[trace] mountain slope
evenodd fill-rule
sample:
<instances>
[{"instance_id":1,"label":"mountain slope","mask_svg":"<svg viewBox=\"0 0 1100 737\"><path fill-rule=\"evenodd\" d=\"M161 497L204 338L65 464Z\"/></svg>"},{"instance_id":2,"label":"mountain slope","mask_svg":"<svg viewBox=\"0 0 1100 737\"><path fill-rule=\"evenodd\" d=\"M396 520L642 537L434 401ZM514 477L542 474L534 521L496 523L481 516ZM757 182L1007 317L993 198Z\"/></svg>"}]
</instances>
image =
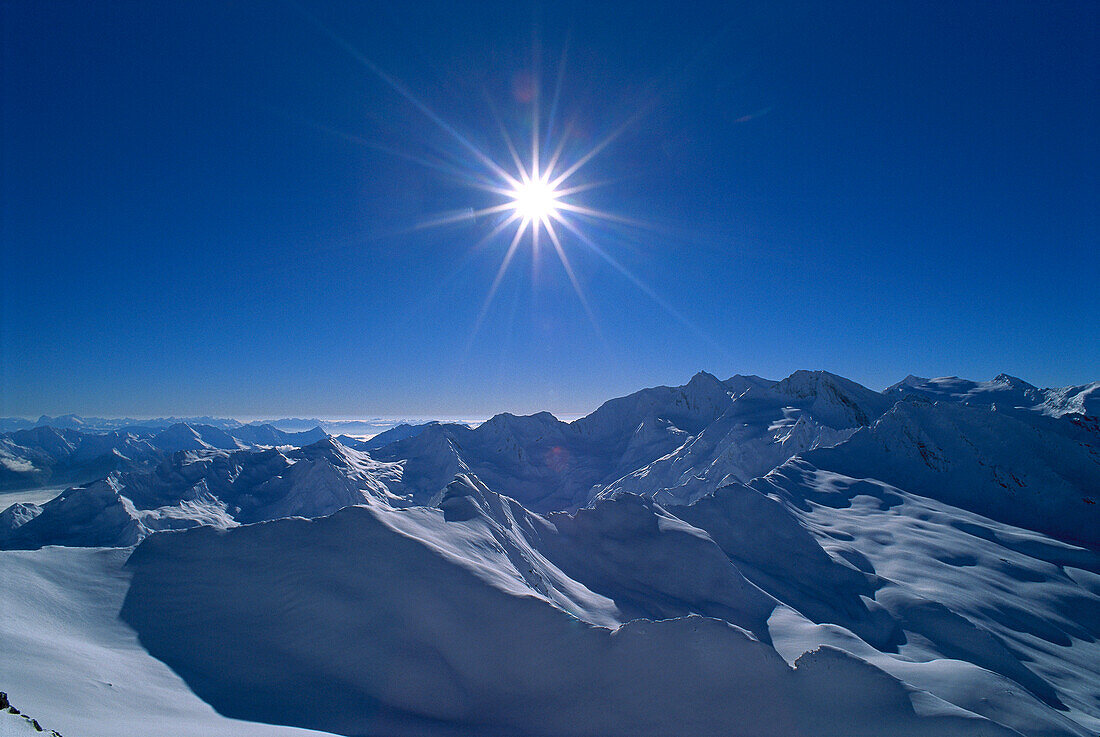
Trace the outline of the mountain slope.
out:
<instances>
[{"instance_id":1,"label":"mountain slope","mask_svg":"<svg viewBox=\"0 0 1100 737\"><path fill-rule=\"evenodd\" d=\"M688 503L730 482L744 482L766 473L795 455L811 449L843 442L860 426L868 424L886 409L889 401L871 390L826 372L800 371L778 383L747 382L744 389L716 419L674 451L632 471L595 492L596 499L624 493L636 493L651 497L663 503Z\"/></svg>"},{"instance_id":2,"label":"mountain slope","mask_svg":"<svg viewBox=\"0 0 1100 737\"><path fill-rule=\"evenodd\" d=\"M5 608L0 637L16 658L0 660L0 676L26 688L17 697L49 722L81 734L130 734L141 718L143 679L167 664L178 679L152 686L189 717L167 721L160 734L228 734L263 722L343 734L498 735L889 735L970 734L1082 737L1100 732L1100 543L1095 490L1100 487L1100 430L1087 408L1090 389L1041 390L1010 376L987 382L913 379L880 393L826 372L799 372L781 381L699 374L683 387L657 387L606 403L586 418L565 424L549 414L497 416L479 426L432 423L400 432L376 450L328 437L305 447L210 448L216 442L242 442L183 424L167 437L203 446L176 452L149 468L119 472L41 505L14 505L0 514L0 549L59 545L124 546L118 550L54 548L0 552ZM77 431L44 429L37 435L40 451L61 458L101 452ZM75 697L94 717L73 708L34 661L36 651L67 665ZM195 694L224 716L195 710ZM87 665L104 657L109 679Z\"/></svg>"},{"instance_id":3,"label":"mountain slope","mask_svg":"<svg viewBox=\"0 0 1100 737\"><path fill-rule=\"evenodd\" d=\"M135 576L122 613L150 651L170 664L203 697L229 716L351 733L613 735L688 733L703 735L882 734L1009 735L1012 731L926 694L920 703L939 704L920 717L903 683L837 649L826 648L801 657L793 670L767 645L719 620L690 616L655 622L640 620L611 629L582 623L537 596L513 594L521 583L493 575L471 544L457 557L434 545L440 524L453 526L447 537L472 533L463 522L445 523L429 509L394 512L356 506L320 520L287 520L214 534L209 530L149 538L129 561ZM187 620L204 638L180 638L172 622ZM239 597L216 596L216 591L240 591ZM369 609L355 607L357 601L375 602ZM229 678L228 661L241 664ZM261 595L265 606L250 604Z\"/></svg>"},{"instance_id":4,"label":"mountain slope","mask_svg":"<svg viewBox=\"0 0 1100 737\"><path fill-rule=\"evenodd\" d=\"M72 483L81 483L103 477L112 472L151 467L165 455L148 438L132 432L111 432L100 435L42 426L0 435L0 491Z\"/></svg>"},{"instance_id":5,"label":"mountain slope","mask_svg":"<svg viewBox=\"0 0 1100 737\"><path fill-rule=\"evenodd\" d=\"M299 433L288 433L268 425L246 425L228 429L201 424L177 423L165 428L130 427L119 431L96 433L42 426L0 435L0 491L48 485L81 484L100 479L111 473L149 469L173 453L181 451L238 450L247 448L308 445L328 436L321 428Z\"/></svg>"},{"instance_id":6,"label":"mountain slope","mask_svg":"<svg viewBox=\"0 0 1100 737\"><path fill-rule=\"evenodd\" d=\"M987 382L976 382L956 377L946 377L926 379L910 375L900 382L886 389L883 394L896 400L915 395L933 401L948 401L966 404L989 405L996 403L1003 408L1027 408L1054 417L1072 414L1100 416L1100 382L1070 387L1040 389L1021 379L1002 373Z\"/></svg>"},{"instance_id":7,"label":"mountain slope","mask_svg":"<svg viewBox=\"0 0 1100 737\"><path fill-rule=\"evenodd\" d=\"M812 451L804 456L813 464L849 475L875 478L993 518L1083 545L1100 549L1100 435L1073 424L1069 419L1026 418L985 407L914 400L900 402L869 427L837 447Z\"/></svg>"},{"instance_id":8,"label":"mountain slope","mask_svg":"<svg viewBox=\"0 0 1100 737\"><path fill-rule=\"evenodd\" d=\"M22 508L0 527L0 549L25 549L51 545L90 546L131 546L155 531L204 526L226 529L239 524L289 516L322 516L352 504L365 503L370 497L401 502L395 492L401 489L401 467L377 462L328 438L313 445L284 452L276 449L231 452L211 450L177 452L150 471L115 474L85 487L70 489L37 509Z\"/></svg>"},{"instance_id":9,"label":"mountain slope","mask_svg":"<svg viewBox=\"0 0 1100 737\"><path fill-rule=\"evenodd\" d=\"M130 551L80 548L50 548L36 551L7 551L0 554L0 590L2 596L0 679L14 704L67 737L316 737L323 733L228 719L203 702L164 663L151 657L139 642L136 633L118 617L132 576L123 566Z\"/></svg>"}]
</instances>

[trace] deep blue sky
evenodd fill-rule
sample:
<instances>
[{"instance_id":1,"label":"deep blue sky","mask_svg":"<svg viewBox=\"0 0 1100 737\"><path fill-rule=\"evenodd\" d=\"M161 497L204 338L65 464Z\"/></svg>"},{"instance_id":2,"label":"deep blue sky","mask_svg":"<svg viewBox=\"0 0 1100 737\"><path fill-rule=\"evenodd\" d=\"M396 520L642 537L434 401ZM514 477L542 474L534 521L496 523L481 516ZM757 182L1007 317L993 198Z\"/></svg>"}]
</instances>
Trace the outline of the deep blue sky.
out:
<instances>
[{"instance_id":1,"label":"deep blue sky","mask_svg":"<svg viewBox=\"0 0 1100 737\"><path fill-rule=\"evenodd\" d=\"M1100 4L1093 2L641 3L353 2L52 2L9 0L3 3L1 415L74 412L137 416L202 413L243 416L491 414L496 411L586 412L606 398L652 384L685 382L696 370L781 377L799 368L825 368L879 389L909 373L987 378L1003 370L1044 386L1100 380L1098 133ZM501 200L401 155L441 157L476 172L474 157L312 22L333 30L494 159L509 160L489 99L513 136L525 135L531 110L522 93L539 58L546 114L563 51L566 61L557 120L576 121L565 155L572 160L641 110L625 132L578 173L576 181L611 182L574 200L646 222L647 228L585 224L594 242L649 287L649 295L573 237L564 242L601 331L594 331L552 250L520 250L476 335L473 327L507 245L506 234L472 253L494 220L410 231L439 212L483 207Z\"/></svg>"}]
</instances>

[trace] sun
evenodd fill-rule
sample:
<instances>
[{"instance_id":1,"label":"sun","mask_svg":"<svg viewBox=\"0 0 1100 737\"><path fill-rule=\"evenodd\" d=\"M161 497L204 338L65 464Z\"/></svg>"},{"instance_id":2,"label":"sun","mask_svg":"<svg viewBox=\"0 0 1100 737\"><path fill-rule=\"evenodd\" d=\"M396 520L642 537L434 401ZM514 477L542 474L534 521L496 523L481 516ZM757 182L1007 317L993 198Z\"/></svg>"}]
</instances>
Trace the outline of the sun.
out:
<instances>
[{"instance_id":1,"label":"sun","mask_svg":"<svg viewBox=\"0 0 1100 737\"><path fill-rule=\"evenodd\" d=\"M515 256L522 244L529 243L533 263L540 259L540 240L545 236L556 255L597 335L600 329L566 250L580 246L582 253L591 253L608 264L674 318L715 346L715 342L659 296L588 233L588 228L602 225L638 229L653 228L648 222L587 206L578 195L610 183L606 181L584 181L577 174L653 108L657 99L641 106L594 143L582 143L575 133L574 120L557 120L566 54L562 53L547 124L543 126L540 79L536 73L530 111L529 155L524 157L489 96L489 106L511 160L497 159L430 107L407 86L374 63L349 42L303 8L298 9L327 37L426 117L457 145L456 150L443 149L443 158L423 156L377 143L322 124L315 124L322 131L423 165L454 178L470 188L493 194L496 203L479 208L469 207L438 214L414 225L413 230L479 222L488 215L497 223L470 248L473 253L502 236L509 240L469 338L472 343Z\"/></svg>"},{"instance_id":2,"label":"sun","mask_svg":"<svg viewBox=\"0 0 1100 737\"><path fill-rule=\"evenodd\" d=\"M556 217L559 209L559 193L546 175L542 177L526 177L511 190L508 195L512 198L511 206L514 210L524 221L543 222L552 217Z\"/></svg>"}]
</instances>

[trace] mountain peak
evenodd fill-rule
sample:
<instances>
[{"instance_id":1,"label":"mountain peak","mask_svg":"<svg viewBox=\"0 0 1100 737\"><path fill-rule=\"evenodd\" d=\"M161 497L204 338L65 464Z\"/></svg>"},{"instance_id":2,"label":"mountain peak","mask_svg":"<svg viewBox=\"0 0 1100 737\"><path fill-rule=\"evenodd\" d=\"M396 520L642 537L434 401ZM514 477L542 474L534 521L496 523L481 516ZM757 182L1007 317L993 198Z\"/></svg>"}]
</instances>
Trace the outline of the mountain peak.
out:
<instances>
[{"instance_id":1,"label":"mountain peak","mask_svg":"<svg viewBox=\"0 0 1100 737\"><path fill-rule=\"evenodd\" d=\"M722 383L716 376L704 370L700 370L689 380L688 384L690 385L697 382L704 382L708 384L716 384L721 385Z\"/></svg>"},{"instance_id":2,"label":"mountain peak","mask_svg":"<svg viewBox=\"0 0 1100 737\"><path fill-rule=\"evenodd\" d=\"M889 386L883 390L882 394L887 395L904 392L908 388L913 388L920 387L929 383L930 379L912 374L908 374L904 379Z\"/></svg>"},{"instance_id":3,"label":"mountain peak","mask_svg":"<svg viewBox=\"0 0 1100 737\"><path fill-rule=\"evenodd\" d=\"M812 394L816 394L822 384L828 384L843 386L855 383L824 370L798 370L778 383L776 388L785 393L790 393L799 396L808 396Z\"/></svg>"},{"instance_id":4,"label":"mountain peak","mask_svg":"<svg viewBox=\"0 0 1100 737\"><path fill-rule=\"evenodd\" d=\"M354 460L362 454L342 444L333 437L327 436L311 444L303 446L289 453L289 457L304 459L315 462L323 460L336 467L347 469L355 465Z\"/></svg>"},{"instance_id":5,"label":"mountain peak","mask_svg":"<svg viewBox=\"0 0 1100 737\"><path fill-rule=\"evenodd\" d=\"M191 434L197 436L198 434L193 426L186 422L178 422L171 425L160 432L159 435L166 435L170 434L174 435L183 434Z\"/></svg>"},{"instance_id":6,"label":"mountain peak","mask_svg":"<svg viewBox=\"0 0 1100 737\"><path fill-rule=\"evenodd\" d=\"M556 437L566 425L562 423L552 414L548 412L541 412L533 415L516 415L509 413L502 413L494 416L473 431L479 436L486 437L534 439L544 437Z\"/></svg>"},{"instance_id":7,"label":"mountain peak","mask_svg":"<svg viewBox=\"0 0 1100 737\"><path fill-rule=\"evenodd\" d=\"M798 370L777 384L773 391L809 403L814 417L835 427L846 427L867 425L888 409L888 402L882 395L850 380L823 370Z\"/></svg>"},{"instance_id":8,"label":"mountain peak","mask_svg":"<svg viewBox=\"0 0 1100 737\"><path fill-rule=\"evenodd\" d=\"M64 429L80 428L85 424L83 418L72 413L53 417L46 415L41 415L35 424L39 426L47 425L54 426Z\"/></svg>"},{"instance_id":9,"label":"mountain peak","mask_svg":"<svg viewBox=\"0 0 1100 737\"><path fill-rule=\"evenodd\" d=\"M327 435L313 443L301 447L302 452L327 453L333 452L342 454L344 447L332 436Z\"/></svg>"},{"instance_id":10,"label":"mountain peak","mask_svg":"<svg viewBox=\"0 0 1100 737\"><path fill-rule=\"evenodd\" d=\"M1006 385L1014 388L1025 389L1035 389L1036 387L1021 379L1005 373L1000 373L992 379L992 383L997 383Z\"/></svg>"}]
</instances>

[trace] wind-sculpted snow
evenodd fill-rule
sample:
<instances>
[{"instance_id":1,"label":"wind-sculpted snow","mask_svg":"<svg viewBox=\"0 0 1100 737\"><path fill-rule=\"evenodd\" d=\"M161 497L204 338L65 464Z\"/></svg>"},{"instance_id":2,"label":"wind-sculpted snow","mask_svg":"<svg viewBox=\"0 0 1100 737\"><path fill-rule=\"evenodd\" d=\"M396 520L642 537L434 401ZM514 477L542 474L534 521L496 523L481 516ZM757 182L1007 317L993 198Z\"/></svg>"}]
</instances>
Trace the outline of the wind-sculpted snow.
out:
<instances>
[{"instance_id":1,"label":"wind-sculpted snow","mask_svg":"<svg viewBox=\"0 0 1100 737\"><path fill-rule=\"evenodd\" d=\"M877 480L850 478L795 459L750 486L781 500L803 527L813 533L833 558L843 560L878 580L874 601L891 615L907 636L896 657L875 651L849 633L826 625L811 627L789 613L777 611L770 622L776 648L790 659L811 643L829 643L866 659L918 688L926 688L962 707L989 716L1028 734L1090 734L1100 725L1100 554L897 489ZM1051 710L1037 710L1023 705L1032 696ZM785 620L781 632L777 614Z\"/></svg>"},{"instance_id":2,"label":"wind-sculpted snow","mask_svg":"<svg viewBox=\"0 0 1100 737\"><path fill-rule=\"evenodd\" d=\"M1100 544L1100 435L1065 418L1055 420L1041 415L1012 414L987 408L916 400L900 402L868 428L837 447L808 453L805 457L816 465L852 475L876 478L990 517L1095 548Z\"/></svg>"},{"instance_id":3,"label":"wind-sculpted snow","mask_svg":"<svg viewBox=\"0 0 1100 737\"><path fill-rule=\"evenodd\" d=\"M1070 566L1083 581L1100 570L1097 554L983 520L876 482L856 480L795 462L749 487L733 486L688 507L664 508L628 495L576 513L539 518L466 476L450 485L436 508L355 507L317 521L287 520L215 534L201 530L149 539L130 561L135 577L123 613L150 652L166 661L203 697L229 716L310 727L343 733L500 734L679 734L784 734L1007 734L976 714L1027 734L1088 734L1079 721L1096 723L1099 598L1057 567ZM181 639L177 621L207 635ZM982 521L986 536L961 529Z\"/></svg>"},{"instance_id":4,"label":"wind-sculpted snow","mask_svg":"<svg viewBox=\"0 0 1100 737\"><path fill-rule=\"evenodd\" d=\"M442 512L423 508L395 511L356 506L320 520L285 520L218 533L209 529L149 538L129 561L134 577L122 614L152 654L166 661L198 694L227 716L308 727L345 734L742 735L1013 735L1013 731L919 691L837 648L823 647L800 657L793 668L769 645L723 620L693 614L659 621L635 620L614 626L595 625L560 608L528 586L484 528L483 518L447 522ZM707 537L680 524L656 535ZM181 636L182 621L195 636ZM600 535L572 542L578 547Z\"/></svg>"},{"instance_id":5,"label":"wind-sculpted snow","mask_svg":"<svg viewBox=\"0 0 1100 737\"><path fill-rule=\"evenodd\" d=\"M176 427L168 437L203 446L177 452L149 468L115 473L42 505L18 503L0 514L0 548L68 545L137 547L122 571L117 558L72 555L62 547L0 554L16 570L3 583L22 604L0 621L0 642L14 642L21 659L2 673L18 682L30 647L50 648L49 639L20 631L41 626L69 643L94 630L100 653L118 649L117 605L96 604L90 565L112 579L111 594L149 656L133 651L114 673L124 687L92 690L125 716L54 720L66 704L40 684L17 696L45 718L90 736L128 734L96 724L135 724L139 674L165 663L183 680L170 691L200 727L158 729L162 734L228 734L263 723L345 734L498 735L1095 735L1100 729L1100 428L1091 408L1092 386L1043 391L1006 375L985 383L911 377L880 394L826 372L797 372L783 381L699 374L683 387L658 387L608 402L586 418L565 424L549 414L497 416L477 427L437 423L402 427L375 443L327 438L302 448L210 448L220 436ZM67 566L76 566L91 620L69 618L55 596ZM73 455L73 435L38 429L41 452ZM90 662L52 649L79 683L101 683ZM196 694L226 718L193 710Z\"/></svg>"},{"instance_id":6,"label":"wind-sculpted snow","mask_svg":"<svg viewBox=\"0 0 1100 737\"><path fill-rule=\"evenodd\" d=\"M322 733L225 718L191 692L185 683L163 663L151 657L139 643L135 632L118 617L131 578L123 564L131 552L127 549L53 548L34 551L8 551L0 554L0 592L4 593L0 624L0 681L13 702L25 713L33 714L46 727L69 737L317 737ZM29 734L45 737L42 733L28 730ZM8 735L0 725L0 735Z\"/></svg>"},{"instance_id":7,"label":"wind-sculpted snow","mask_svg":"<svg viewBox=\"0 0 1100 737\"><path fill-rule=\"evenodd\" d=\"M1029 533L872 480L850 478L794 460L750 485L727 487L686 507L665 508L629 494L578 512L540 517L465 475L448 487L437 508L352 507L320 520L284 520L219 532L203 529L148 538L129 561L135 577L122 613L152 654L166 661L198 694L228 716L354 734L680 734L687 724L691 734L971 734L1086 735L1100 723L1100 557L1094 552Z\"/></svg>"}]
</instances>

